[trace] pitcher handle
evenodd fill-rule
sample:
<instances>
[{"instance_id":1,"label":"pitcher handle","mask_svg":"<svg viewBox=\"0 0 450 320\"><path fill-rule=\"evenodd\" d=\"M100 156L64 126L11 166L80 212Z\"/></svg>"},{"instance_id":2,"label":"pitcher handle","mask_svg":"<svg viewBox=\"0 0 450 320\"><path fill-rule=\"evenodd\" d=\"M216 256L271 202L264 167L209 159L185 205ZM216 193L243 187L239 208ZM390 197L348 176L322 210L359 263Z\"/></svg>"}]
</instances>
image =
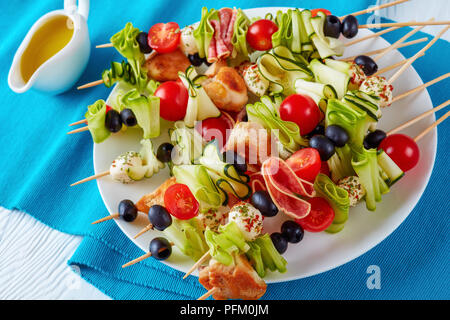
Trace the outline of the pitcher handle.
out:
<instances>
[{"instance_id":1,"label":"pitcher handle","mask_svg":"<svg viewBox=\"0 0 450 320\"><path fill-rule=\"evenodd\" d=\"M73 9L77 9L78 13L85 18L86 22L87 21L89 13L90 0L78 0L78 7L77 4L77 0L64 0L64 10L69 11L77 11Z\"/></svg>"}]
</instances>

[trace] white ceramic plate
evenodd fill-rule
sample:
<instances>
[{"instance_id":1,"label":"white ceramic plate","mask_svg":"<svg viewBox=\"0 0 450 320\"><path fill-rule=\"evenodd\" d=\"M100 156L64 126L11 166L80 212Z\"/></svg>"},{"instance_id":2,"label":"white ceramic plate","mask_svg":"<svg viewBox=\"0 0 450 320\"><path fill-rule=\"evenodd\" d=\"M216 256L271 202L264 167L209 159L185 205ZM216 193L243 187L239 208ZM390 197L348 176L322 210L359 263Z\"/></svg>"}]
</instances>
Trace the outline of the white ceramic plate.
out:
<instances>
[{"instance_id":1,"label":"white ceramic plate","mask_svg":"<svg viewBox=\"0 0 450 320\"><path fill-rule=\"evenodd\" d=\"M437 142L436 130L434 130L419 142L421 157L418 165L396 184L388 194L383 196L382 202L378 203L376 213L366 210L364 202L351 209L349 218L343 231L336 234L328 234L324 232L316 234L306 232L303 241L298 244L290 244L284 256L288 262L287 273L269 273L265 279L268 283L288 281L314 275L337 267L358 257L382 241L402 223L412 210L423 193L431 174L435 158ZM130 185L124 185L114 181L108 176L97 181L102 198L109 212L113 213L117 212L118 203L123 199L139 200L143 195L151 192L169 177L167 168L150 179L146 179ZM108 169L112 161L121 153L132 150L139 151L140 147L139 143L142 132L138 129L118 134L99 144L94 144L94 166L96 174ZM379 129L388 130L432 108L432 102L426 90L396 102L390 107L384 109L379 125ZM147 253L150 240L161 233L157 231L150 231L137 239L133 239L140 229L148 223L147 217L143 215L132 223L116 219L117 226L137 245ZM424 83L412 66L394 83L394 96ZM388 42L381 38L364 41L346 49L345 56L350 56L389 46ZM175 248L172 256L163 263L183 272L187 271L194 262ZM267 232L279 231L282 221L287 218L281 213L277 217L265 219L265 228ZM431 116L403 132L414 137L434 121L435 117ZM379 67L383 68L405 58L397 51L392 51L379 61ZM277 10L287 8L257 8L245 10L249 17L265 16L268 11L275 15ZM162 136L154 140L155 148L164 141L168 141L167 130L162 130ZM372 33L369 29L360 29L357 37L362 37ZM396 71L385 74L387 78ZM168 123L162 125L167 127Z\"/></svg>"}]
</instances>

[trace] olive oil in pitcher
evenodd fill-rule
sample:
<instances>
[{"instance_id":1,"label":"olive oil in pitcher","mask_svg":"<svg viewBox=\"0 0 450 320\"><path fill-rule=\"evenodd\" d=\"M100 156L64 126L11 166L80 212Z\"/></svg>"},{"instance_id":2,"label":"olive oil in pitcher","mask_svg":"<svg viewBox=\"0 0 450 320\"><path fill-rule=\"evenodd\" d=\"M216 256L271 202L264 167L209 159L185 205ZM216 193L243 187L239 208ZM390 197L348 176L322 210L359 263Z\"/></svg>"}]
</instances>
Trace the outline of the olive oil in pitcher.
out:
<instances>
[{"instance_id":1,"label":"olive oil in pitcher","mask_svg":"<svg viewBox=\"0 0 450 320\"><path fill-rule=\"evenodd\" d=\"M25 83L28 82L36 70L45 62L61 50L68 44L72 37L74 32L73 23L66 15L60 15L52 18L39 28L32 37L22 56L20 63L20 67L21 75Z\"/></svg>"}]
</instances>

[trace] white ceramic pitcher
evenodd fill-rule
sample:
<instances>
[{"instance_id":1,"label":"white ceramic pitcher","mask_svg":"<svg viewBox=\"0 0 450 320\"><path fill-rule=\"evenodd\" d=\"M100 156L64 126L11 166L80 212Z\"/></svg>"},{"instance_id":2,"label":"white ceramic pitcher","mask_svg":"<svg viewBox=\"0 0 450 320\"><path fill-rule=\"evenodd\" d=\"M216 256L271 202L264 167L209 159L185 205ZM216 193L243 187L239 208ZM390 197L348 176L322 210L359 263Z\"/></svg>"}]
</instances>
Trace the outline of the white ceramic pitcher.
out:
<instances>
[{"instance_id":1,"label":"white ceramic pitcher","mask_svg":"<svg viewBox=\"0 0 450 320\"><path fill-rule=\"evenodd\" d=\"M65 91L71 88L81 75L85 68L89 59L90 51L90 42L87 24L87 20L89 11L89 0L78 0L78 7L77 0L64 0L64 10L57 10L49 12L36 21L29 31L15 54L8 76L8 83L11 89L18 93L22 93L32 88L39 91L51 94L57 94ZM73 35L69 42L58 52L37 68L28 81L24 81L21 71L21 58L30 41L37 30L50 19L61 15L66 17L73 22Z\"/></svg>"}]
</instances>

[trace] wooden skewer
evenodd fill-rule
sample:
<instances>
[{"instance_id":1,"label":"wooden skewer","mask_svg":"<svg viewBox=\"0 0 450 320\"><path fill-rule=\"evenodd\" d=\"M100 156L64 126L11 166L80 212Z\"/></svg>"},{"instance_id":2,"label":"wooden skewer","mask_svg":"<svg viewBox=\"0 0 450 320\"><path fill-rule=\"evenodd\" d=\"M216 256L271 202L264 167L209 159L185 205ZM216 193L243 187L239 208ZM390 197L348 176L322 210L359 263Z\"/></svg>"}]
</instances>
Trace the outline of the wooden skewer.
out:
<instances>
[{"instance_id":1,"label":"wooden skewer","mask_svg":"<svg viewBox=\"0 0 450 320\"><path fill-rule=\"evenodd\" d=\"M145 254L123 265L122 264L122 268L126 268L127 267L135 264L152 256L153 255L149 252ZM160 252L166 249L162 248L158 251ZM172 242L169 243L171 244L169 245L174 246L174 243Z\"/></svg>"},{"instance_id":2,"label":"wooden skewer","mask_svg":"<svg viewBox=\"0 0 450 320\"><path fill-rule=\"evenodd\" d=\"M113 44L111 43L104 43L106 44L96 45L96 48L106 48L113 47Z\"/></svg>"},{"instance_id":3,"label":"wooden skewer","mask_svg":"<svg viewBox=\"0 0 450 320\"><path fill-rule=\"evenodd\" d=\"M424 26L420 26L418 27L413 29L406 34L387 48L375 57L373 59L374 61L378 61L380 59L384 56L391 51L395 49L407 39L419 31L424 28ZM434 19L435 18L431 18L430 20Z\"/></svg>"},{"instance_id":4,"label":"wooden skewer","mask_svg":"<svg viewBox=\"0 0 450 320\"><path fill-rule=\"evenodd\" d=\"M80 128L67 132L67 134L72 134L80 132L87 131L89 130L88 126L86 126L81 128Z\"/></svg>"},{"instance_id":5,"label":"wooden skewer","mask_svg":"<svg viewBox=\"0 0 450 320\"><path fill-rule=\"evenodd\" d=\"M189 269L183 277L183 279L186 279L189 275L193 273L194 269L195 270L209 258L210 256L209 249L193 266Z\"/></svg>"},{"instance_id":6,"label":"wooden skewer","mask_svg":"<svg viewBox=\"0 0 450 320\"><path fill-rule=\"evenodd\" d=\"M426 37L422 37L424 38L421 38L400 44L397 48L397 49L413 45L419 43L427 41L429 39ZM381 48L383 49L379 49L368 52L361 54L362 55L371 56L382 52L387 48ZM342 61L350 61L354 60L357 56L350 56L352 57L348 57L340 59L338 60Z\"/></svg>"},{"instance_id":7,"label":"wooden skewer","mask_svg":"<svg viewBox=\"0 0 450 320\"><path fill-rule=\"evenodd\" d=\"M407 22L387 23L371 24L359 25L358 29L359 28L381 28L385 27L402 26L400 27L407 26L419 26L440 25L449 25L450 21L434 21L430 22L428 21L424 21L422 22Z\"/></svg>"},{"instance_id":8,"label":"wooden skewer","mask_svg":"<svg viewBox=\"0 0 450 320\"><path fill-rule=\"evenodd\" d=\"M83 120L80 120L76 122L69 124L69 126L74 126L79 124L83 124L86 123L87 125L87 120L85 119L81 119Z\"/></svg>"},{"instance_id":9,"label":"wooden skewer","mask_svg":"<svg viewBox=\"0 0 450 320\"><path fill-rule=\"evenodd\" d=\"M135 240L137 238L146 232L152 229L153 229L153 225L151 223L149 224L145 227L137 234L134 237Z\"/></svg>"},{"instance_id":10,"label":"wooden skewer","mask_svg":"<svg viewBox=\"0 0 450 320\"><path fill-rule=\"evenodd\" d=\"M410 58L403 60L396 63L392 65L379 70L374 74L372 75L375 76L376 76L384 73L394 69L404 64L409 60L407 59L412 59ZM422 57L424 54L423 52Z\"/></svg>"},{"instance_id":11,"label":"wooden skewer","mask_svg":"<svg viewBox=\"0 0 450 320\"><path fill-rule=\"evenodd\" d=\"M363 10L352 13L350 15L356 16L371 12L381 9L389 7L400 4L410 0L398 0L393 2L380 5ZM345 18L347 16L341 16L343 17L338 17L341 19Z\"/></svg>"},{"instance_id":12,"label":"wooden skewer","mask_svg":"<svg viewBox=\"0 0 450 320\"><path fill-rule=\"evenodd\" d=\"M215 293L218 289L219 288L214 287L208 291L203 295L196 300L204 300L206 299Z\"/></svg>"},{"instance_id":13,"label":"wooden skewer","mask_svg":"<svg viewBox=\"0 0 450 320\"><path fill-rule=\"evenodd\" d=\"M450 100L447 100L447 101L436 107L423 113L401 125L389 131L387 134L388 135L395 133L404 129L412 125L421 120L429 115L438 111L444 108L450 104Z\"/></svg>"},{"instance_id":14,"label":"wooden skewer","mask_svg":"<svg viewBox=\"0 0 450 320\"><path fill-rule=\"evenodd\" d=\"M450 73L447 73L437 78L419 86L393 98L392 103L399 100L404 98L409 95L419 91L438 82L443 80L449 77L450 75Z\"/></svg>"},{"instance_id":15,"label":"wooden skewer","mask_svg":"<svg viewBox=\"0 0 450 320\"><path fill-rule=\"evenodd\" d=\"M107 216L103 218L97 220L91 223L92 225L100 223L106 221L117 218L119 218L119 213L114 213L114 214Z\"/></svg>"},{"instance_id":16,"label":"wooden skewer","mask_svg":"<svg viewBox=\"0 0 450 320\"><path fill-rule=\"evenodd\" d=\"M450 26L447 26L442 30L423 48L412 57L408 61L408 62L403 65L388 81L389 84L392 84L409 66L422 54L420 53L424 53L450 28Z\"/></svg>"},{"instance_id":17,"label":"wooden skewer","mask_svg":"<svg viewBox=\"0 0 450 320\"><path fill-rule=\"evenodd\" d=\"M346 43L343 45L347 47L363 41L380 36L389 32L399 29L401 27L392 27L372 34L355 40Z\"/></svg>"},{"instance_id":18,"label":"wooden skewer","mask_svg":"<svg viewBox=\"0 0 450 320\"><path fill-rule=\"evenodd\" d=\"M99 173L94 175L83 179L72 184L69 186L74 186L85 182L93 180L106 176L110 174L110 172L109 170L101 173Z\"/></svg>"},{"instance_id":19,"label":"wooden skewer","mask_svg":"<svg viewBox=\"0 0 450 320\"><path fill-rule=\"evenodd\" d=\"M104 83L103 79L101 79L96 81L95 81L82 85L78 87L77 86L77 90L79 90L95 86L99 85Z\"/></svg>"},{"instance_id":20,"label":"wooden skewer","mask_svg":"<svg viewBox=\"0 0 450 320\"><path fill-rule=\"evenodd\" d=\"M445 114L430 126L417 136L414 139L415 142L419 141L422 138L446 119L450 116L450 111L449 111Z\"/></svg>"}]
</instances>

